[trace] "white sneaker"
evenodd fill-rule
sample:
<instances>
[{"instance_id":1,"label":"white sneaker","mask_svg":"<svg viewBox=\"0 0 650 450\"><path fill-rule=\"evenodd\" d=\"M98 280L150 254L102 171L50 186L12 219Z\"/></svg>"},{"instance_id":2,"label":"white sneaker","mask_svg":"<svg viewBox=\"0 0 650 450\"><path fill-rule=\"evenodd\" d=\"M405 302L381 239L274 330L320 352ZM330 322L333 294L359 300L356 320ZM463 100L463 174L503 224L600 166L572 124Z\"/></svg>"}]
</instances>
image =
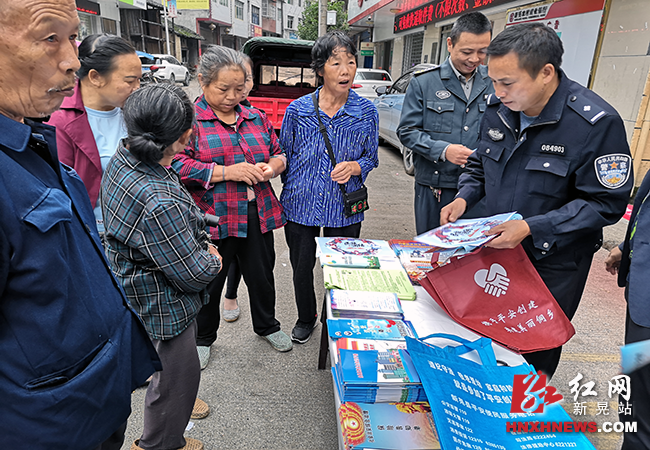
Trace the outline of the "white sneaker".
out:
<instances>
[{"instance_id":1,"label":"white sneaker","mask_svg":"<svg viewBox=\"0 0 650 450\"><path fill-rule=\"evenodd\" d=\"M197 350L200 363L200 369L202 370L206 368L208 364L210 356L210 347L208 346L197 346Z\"/></svg>"}]
</instances>

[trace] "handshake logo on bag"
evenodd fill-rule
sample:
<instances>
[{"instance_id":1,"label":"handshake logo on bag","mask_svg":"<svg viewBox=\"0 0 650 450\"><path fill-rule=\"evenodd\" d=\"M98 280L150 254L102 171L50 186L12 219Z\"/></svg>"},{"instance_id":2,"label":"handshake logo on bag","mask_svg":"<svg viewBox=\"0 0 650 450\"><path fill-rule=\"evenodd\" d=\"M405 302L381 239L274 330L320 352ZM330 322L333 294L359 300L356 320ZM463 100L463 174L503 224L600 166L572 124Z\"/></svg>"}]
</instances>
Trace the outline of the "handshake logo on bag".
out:
<instances>
[{"instance_id":1,"label":"handshake logo on bag","mask_svg":"<svg viewBox=\"0 0 650 450\"><path fill-rule=\"evenodd\" d=\"M505 294L508 288L510 281L507 277L507 273L504 267L499 264L495 263L490 266L490 269L479 269L474 275L474 280L479 287L484 288L484 292L497 298Z\"/></svg>"}]
</instances>

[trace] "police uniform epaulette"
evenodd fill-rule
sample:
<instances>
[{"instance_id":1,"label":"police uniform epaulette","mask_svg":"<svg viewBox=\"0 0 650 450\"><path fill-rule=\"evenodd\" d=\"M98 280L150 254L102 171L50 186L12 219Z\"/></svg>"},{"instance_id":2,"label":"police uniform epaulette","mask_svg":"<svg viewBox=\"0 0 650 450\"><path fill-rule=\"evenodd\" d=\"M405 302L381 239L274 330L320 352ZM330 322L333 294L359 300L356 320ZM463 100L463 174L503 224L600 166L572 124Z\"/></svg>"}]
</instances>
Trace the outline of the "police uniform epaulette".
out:
<instances>
[{"instance_id":1,"label":"police uniform epaulette","mask_svg":"<svg viewBox=\"0 0 650 450\"><path fill-rule=\"evenodd\" d=\"M417 76L427 72L439 69L440 65L436 65L434 66L417 70L414 72L414 76Z\"/></svg>"},{"instance_id":2,"label":"police uniform epaulette","mask_svg":"<svg viewBox=\"0 0 650 450\"><path fill-rule=\"evenodd\" d=\"M608 115L608 112L601 106L582 95L570 94L567 100L567 105L591 124L593 125L599 121L602 118Z\"/></svg>"},{"instance_id":3,"label":"police uniform epaulette","mask_svg":"<svg viewBox=\"0 0 650 450\"><path fill-rule=\"evenodd\" d=\"M493 93L487 96L486 101L487 105L493 105L497 104L501 102L500 98L498 97Z\"/></svg>"}]
</instances>

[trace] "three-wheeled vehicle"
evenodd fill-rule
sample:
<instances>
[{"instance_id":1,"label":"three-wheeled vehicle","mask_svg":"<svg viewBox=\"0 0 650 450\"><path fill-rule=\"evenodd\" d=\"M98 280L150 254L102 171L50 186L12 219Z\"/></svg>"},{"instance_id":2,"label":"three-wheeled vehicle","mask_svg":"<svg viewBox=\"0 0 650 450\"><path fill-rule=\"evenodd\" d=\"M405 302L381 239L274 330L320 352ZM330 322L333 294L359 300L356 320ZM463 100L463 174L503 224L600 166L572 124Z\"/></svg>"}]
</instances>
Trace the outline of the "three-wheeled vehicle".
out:
<instances>
[{"instance_id":1,"label":"three-wheeled vehicle","mask_svg":"<svg viewBox=\"0 0 650 450\"><path fill-rule=\"evenodd\" d=\"M253 71L254 85L249 95L248 99L253 106L264 111L276 130L279 130L287 107L293 100L314 91L317 86L317 79L313 71L310 67L313 41L267 37L255 37L247 41L241 50L252 59L254 67Z\"/></svg>"}]
</instances>

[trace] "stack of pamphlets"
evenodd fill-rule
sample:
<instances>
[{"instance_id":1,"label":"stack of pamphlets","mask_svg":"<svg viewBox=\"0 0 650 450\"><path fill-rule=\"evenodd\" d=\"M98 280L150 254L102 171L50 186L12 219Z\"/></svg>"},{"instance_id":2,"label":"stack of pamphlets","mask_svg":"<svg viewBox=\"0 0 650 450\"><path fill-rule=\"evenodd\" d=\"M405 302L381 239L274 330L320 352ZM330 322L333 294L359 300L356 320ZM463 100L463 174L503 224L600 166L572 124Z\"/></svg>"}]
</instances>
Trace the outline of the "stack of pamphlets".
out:
<instances>
[{"instance_id":1,"label":"stack of pamphlets","mask_svg":"<svg viewBox=\"0 0 650 450\"><path fill-rule=\"evenodd\" d=\"M337 318L378 318L399 320L403 319L403 311L399 300L396 294L392 293L381 293L357 291L350 291L333 289L329 292L331 303L332 315Z\"/></svg>"},{"instance_id":2,"label":"stack of pamphlets","mask_svg":"<svg viewBox=\"0 0 650 450\"><path fill-rule=\"evenodd\" d=\"M453 257L461 257L470 253L481 247L498 235L486 235L485 233L492 228L505 222L512 220L521 220L522 216L515 212L510 212L489 217L473 219L462 219L455 222L444 225L417 236L414 239L425 244L435 247L432 262L434 268L445 264Z\"/></svg>"},{"instance_id":3,"label":"stack of pamphlets","mask_svg":"<svg viewBox=\"0 0 650 450\"><path fill-rule=\"evenodd\" d=\"M355 350L339 349L339 356L337 364L331 369L336 382L336 386L341 402L350 401L370 403L426 401L427 398L420 379L406 350L392 349L386 351L370 350Z\"/></svg>"},{"instance_id":4,"label":"stack of pamphlets","mask_svg":"<svg viewBox=\"0 0 650 450\"><path fill-rule=\"evenodd\" d=\"M339 420L346 450L365 449L384 449L389 450L406 449L417 450L441 448L429 403L424 402L412 403L382 403L372 404L357 402L345 402L339 408Z\"/></svg>"},{"instance_id":5,"label":"stack of pamphlets","mask_svg":"<svg viewBox=\"0 0 650 450\"><path fill-rule=\"evenodd\" d=\"M397 255L400 262L406 271L413 284L418 285L420 280L425 277L427 272L433 270L432 259L432 252L441 250L426 244L412 240L406 240L392 239L387 242Z\"/></svg>"}]
</instances>

